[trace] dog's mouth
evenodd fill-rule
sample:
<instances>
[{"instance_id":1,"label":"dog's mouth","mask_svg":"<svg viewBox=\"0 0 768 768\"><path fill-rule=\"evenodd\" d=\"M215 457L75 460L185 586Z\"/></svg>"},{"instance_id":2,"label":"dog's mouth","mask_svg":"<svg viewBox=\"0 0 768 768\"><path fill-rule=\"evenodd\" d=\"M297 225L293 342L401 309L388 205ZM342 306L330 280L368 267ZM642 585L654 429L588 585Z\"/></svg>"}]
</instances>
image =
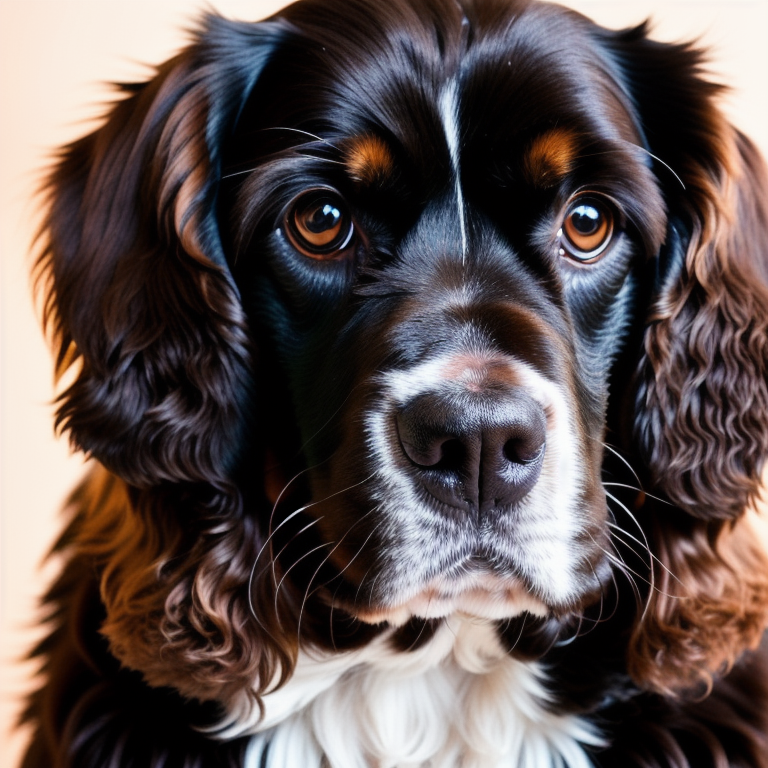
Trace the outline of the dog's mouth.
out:
<instances>
[{"instance_id":1,"label":"dog's mouth","mask_svg":"<svg viewBox=\"0 0 768 768\"><path fill-rule=\"evenodd\" d=\"M458 614L482 620L502 620L516 617L525 612L545 618L551 612L548 606L529 592L521 582L513 578L501 578L493 575L477 573L454 579L439 577L433 579L404 601L388 606L357 606L352 610L356 618L366 623L375 624L387 623L393 626L401 626L413 618L436 619Z\"/></svg>"}]
</instances>

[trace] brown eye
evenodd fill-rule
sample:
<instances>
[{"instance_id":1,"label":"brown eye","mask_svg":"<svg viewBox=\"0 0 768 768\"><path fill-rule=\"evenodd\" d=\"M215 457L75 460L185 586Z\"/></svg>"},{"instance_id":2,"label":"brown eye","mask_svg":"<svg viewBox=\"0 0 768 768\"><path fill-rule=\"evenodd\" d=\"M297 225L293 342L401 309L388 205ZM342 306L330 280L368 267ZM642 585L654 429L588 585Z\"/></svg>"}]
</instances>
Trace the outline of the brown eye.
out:
<instances>
[{"instance_id":1,"label":"brown eye","mask_svg":"<svg viewBox=\"0 0 768 768\"><path fill-rule=\"evenodd\" d=\"M352 219L344 202L338 194L330 190L320 189L303 193L293 203L286 214L284 222L286 231L293 245L304 255L315 259L324 260L337 258L350 242L354 229Z\"/></svg>"},{"instance_id":2,"label":"brown eye","mask_svg":"<svg viewBox=\"0 0 768 768\"><path fill-rule=\"evenodd\" d=\"M603 253L611 241L614 229L614 216L609 206L598 198L581 196L569 205L562 228L561 247L568 256L580 262L591 262L597 260Z\"/></svg>"}]
</instances>

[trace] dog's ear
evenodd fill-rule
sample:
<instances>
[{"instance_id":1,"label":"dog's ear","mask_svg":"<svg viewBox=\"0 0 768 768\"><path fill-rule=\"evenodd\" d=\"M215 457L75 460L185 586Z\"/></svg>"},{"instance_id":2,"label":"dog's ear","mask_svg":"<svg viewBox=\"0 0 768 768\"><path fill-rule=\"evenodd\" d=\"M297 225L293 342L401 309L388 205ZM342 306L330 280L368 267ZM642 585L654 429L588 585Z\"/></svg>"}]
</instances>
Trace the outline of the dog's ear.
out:
<instances>
[{"instance_id":1,"label":"dog's ear","mask_svg":"<svg viewBox=\"0 0 768 768\"><path fill-rule=\"evenodd\" d=\"M622 77L639 114L649 151L658 159L657 176L667 202L670 224L666 246L659 259L657 291L648 315L635 404L635 434L654 483L676 506L701 519L731 519L739 515L760 493L762 467L768 454L768 184L763 161L750 142L729 125L715 104L721 89L702 78L702 54L690 45L664 45L648 40L643 27L614 37L611 43Z\"/></svg>"},{"instance_id":2,"label":"dog's ear","mask_svg":"<svg viewBox=\"0 0 768 768\"><path fill-rule=\"evenodd\" d=\"M98 130L67 148L48 183L49 210L37 275L45 294L44 315L58 347L58 369L71 380L59 399L58 427L69 433L73 445L97 458L112 474L99 469L75 499L77 515L69 545L101 573L100 594L107 616L100 630L123 665L140 670L152 685L175 687L191 698L224 698L258 683L266 687L291 665L291 642L274 614L286 600L287 589L262 601L256 618L249 607L249 574L255 591L273 586L271 578L252 578L262 537L255 515L244 515L230 481L251 391L252 350L238 294L225 260L216 215L221 149L270 54L289 32L281 21L241 24L210 16L190 47L161 67L149 83L131 88ZM166 511L172 509L197 510L201 516L184 524Z\"/></svg>"},{"instance_id":3,"label":"dog's ear","mask_svg":"<svg viewBox=\"0 0 768 768\"><path fill-rule=\"evenodd\" d=\"M691 45L665 45L648 40L645 26L606 37L616 70L636 108L648 150L657 159L656 174L667 204L669 224L666 243L656 262L654 295L648 311L636 381L634 436L650 475L652 492L673 502L649 501L638 515L652 553L652 584L631 636L628 659L630 671L641 686L669 694L712 682L712 676L730 667L745 648L756 646L768 619L768 562L759 541L741 516L760 494L762 469L768 453L768 188L763 161L752 145L728 123L716 105L721 89L702 77L702 54Z\"/></svg>"},{"instance_id":4,"label":"dog's ear","mask_svg":"<svg viewBox=\"0 0 768 768\"><path fill-rule=\"evenodd\" d=\"M227 136L264 63L282 34L278 23L238 24L210 15L191 46L162 67L148 84L127 87L128 95L113 108L101 129L66 148L46 187L50 210L42 234L45 246L38 264L38 280L45 293L44 318L57 346L59 375L69 368L72 379L58 400L57 427L68 432L74 446L93 456L132 485L143 488L164 481L221 483L237 449L248 387L251 354L239 299L225 262L215 216L221 141Z\"/></svg>"},{"instance_id":5,"label":"dog's ear","mask_svg":"<svg viewBox=\"0 0 768 768\"><path fill-rule=\"evenodd\" d=\"M627 658L630 675L644 688L674 696L683 692L706 693L716 676L727 673L744 651L758 646L768 623L768 560L756 526L744 520L734 526L718 521L706 522L672 512L659 504L650 516L650 530L646 533L653 557L649 594L631 634Z\"/></svg>"}]
</instances>

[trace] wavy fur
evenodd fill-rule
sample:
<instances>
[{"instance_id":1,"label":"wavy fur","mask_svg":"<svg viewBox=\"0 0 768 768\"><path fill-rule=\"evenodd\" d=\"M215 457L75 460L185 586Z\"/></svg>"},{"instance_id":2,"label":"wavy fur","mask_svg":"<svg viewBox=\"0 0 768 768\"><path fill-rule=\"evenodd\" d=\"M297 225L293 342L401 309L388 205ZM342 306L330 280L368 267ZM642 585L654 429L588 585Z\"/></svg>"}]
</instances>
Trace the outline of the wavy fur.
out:
<instances>
[{"instance_id":1,"label":"wavy fur","mask_svg":"<svg viewBox=\"0 0 768 768\"><path fill-rule=\"evenodd\" d=\"M645 27L612 33L563 8L519 0L301 0L265 23L235 23L209 15L187 48L143 85L127 86L97 131L64 149L46 187L47 216L36 274L59 372L69 382L58 399L57 426L95 465L68 505L70 521L55 550L64 565L45 602L51 633L36 650L44 678L25 715L37 728L23 768L276 768L301 759L342 767L437 760L436 768L517 764L652 768L768 768L768 667L761 637L768 621L768 561L743 516L758 497L768 446L768 183L757 150L723 119L695 47L652 42ZM604 255L577 264L567 258L562 213L587 189L589 204L614 213L615 241ZM350 212L350 235L338 248L311 249L293 218L319 190L332 198L319 227ZM419 704L417 735L399 709L412 693ZM339 716L359 736L348 745L333 730Z\"/></svg>"}]
</instances>

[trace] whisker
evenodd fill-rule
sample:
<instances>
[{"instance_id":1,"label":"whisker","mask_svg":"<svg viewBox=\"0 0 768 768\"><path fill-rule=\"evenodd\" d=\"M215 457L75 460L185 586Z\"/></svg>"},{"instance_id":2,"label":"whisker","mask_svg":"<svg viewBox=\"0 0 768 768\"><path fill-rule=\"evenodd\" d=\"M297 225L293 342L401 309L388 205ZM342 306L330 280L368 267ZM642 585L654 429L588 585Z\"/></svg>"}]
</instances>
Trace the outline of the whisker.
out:
<instances>
[{"instance_id":1,"label":"whisker","mask_svg":"<svg viewBox=\"0 0 768 768\"><path fill-rule=\"evenodd\" d=\"M608 526L612 529L612 535L614 535L625 545L629 547L626 541L620 538L615 532L619 532L645 549L649 557L661 567L672 578L683 586L682 582L651 550L646 548L641 541L617 524L608 522ZM639 555L634 549L632 551Z\"/></svg>"},{"instance_id":2,"label":"whisker","mask_svg":"<svg viewBox=\"0 0 768 768\"><path fill-rule=\"evenodd\" d=\"M373 535L382 526L377 526L371 530L370 534L363 543L357 553L353 556L339 575L352 565L358 556L360 555L370 539ZM355 595L355 602L358 602L361 589L373 568L376 563L371 563L366 572L360 580ZM372 608L372 598L375 584L382 572L379 572L374 578L370 586L370 590L368 603L368 607ZM334 593L334 601L341 585L339 585ZM379 508L377 506L365 514L369 514Z\"/></svg>"},{"instance_id":3,"label":"whisker","mask_svg":"<svg viewBox=\"0 0 768 768\"><path fill-rule=\"evenodd\" d=\"M273 582L276 586L279 590L279 584L277 584L277 578L276 565L280 557L292 543L298 539L301 535L323 519L323 515L312 520L302 528L295 533L284 545L280 551L272 557L270 562L271 566ZM285 579L285 573L281 579L280 584ZM291 567L296 564L295 562Z\"/></svg>"},{"instance_id":4,"label":"whisker","mask_svg":"<svg viewBox=\"0 0 768 768\"><path fill-rule=\"evenodd\" d=\"M417 635L409 646L405 650L405 652L409 652L416 648L417 643L418 643L425 631L429 620L427 619L422 619L421 626Z\"/></svg>"},{"instance_id":5,"label":"whisker","mask_svg":"<svg viewBox=\"0 0 768 768\"><path fill-rule=\"evenodd\" d=\"M313 507L326 502L331 499L365 483L374 477L375 472L370 475L366 478L355 484L346 487L329 495L325 498L313 501L299 508L289 515L272 531L272 524L274 515L278 507L280 500L290 484L301 475L311 470L308 468L297 474L285 487L280 493L273 507L272 512L270 517L269 528L271 532L268 537L268 541L272 539L279 529L289 520L298 514L307 511ZM324 461L314 467L321 466Z\"/></svg>"},{"instance_id":6,"label":"whisker","mask_svg":"<svg viewBox=\"0 0 768 768\"><path fill-rule=\"evenodd\" d=\"M601 441L602 446L615 455L631 472L640 487L636 490L643 491L641 482L639 477L632 466L624 456L609 444Z\"/></svg>"},{"instance_id":7,"label":"whisker","mask_svg":"<svg viewBox=\"0 0 768 768\"><path fill-rule=\"evenodd\" d=\"M588 631L582 634L586 635L593 631L600 624L610 621L615 615L618 609L618 600L614 600L614 605L612 611L608 616L604 617L603 612L606 601L606 592L604 586L598 578L593 568L590 563L590 567L596 580L600 583L600 594L601 592L599 615L594 619L588 618L582 614L580 618L580 623L587 622L593 625ZM613 584L613 594L618 596L618 586L615 573L611 568L610 573L611 580ZM594 543L599 547L592 536L590 535ZM610 553L605 553L610 558ZM618 559L621 559L619 555L617 554Z\"/></svg>"},{"instance_id":8,"label":"whisker","mask_svg":"<svg viewBox=\"0 0 768 768\"><path fill-rule=\"evenodd\" d=\"M297 133L308 137L319 143L326 145L337 152L341 151L338 147L328 140L322 137L307 131L293 127L280 126L262 128L263 131L283 131ZM240 171L235 171L224 174L221 178L223 180L254 172L260 166L256 165ZM342 161L306 154L306 157L346 167L346 163ZM298 151L303 147L300 145L291 149ZM310 146L308 144L303 146Z\"/></svg>"},{"instance_id":9,"label":"whisker","mask_svg":"<svg viewBox=\"0 0 768 768\"><path fill-rule=\"evenodd\" d=\"M337 151L340 151L338 147L328 140L322 137L305 130L286 126L272 126L261 129L265 131L282 131L298 133L309 137L316 141L327 145Z\"/></svg>"},{"instance_id":10,"label":"whisker","mask_svg":"<svg viewBox=\"0 0 768 768\"><path fill-rule=\"evenodd\" d=\"M318 161L337 165L347 167L347 163L329 158L316 155L312 155L304 153L298 153L303 157Z\"/></svg>"},{"instance_id":11,"label":"whisker","mask_svg":"<svg viewBox=\"0 0 768 768\"><path fill-rule=\"evenodd\" d=\"M597 543L590 533L590 537L595 545L608 559L612 564L626 576L633 589L638 603L640 603L642 598L641 593L633 577L635 577L651 585L644 577L634 571L623 559L618 552L610 552Z\"/></svg>"},{"instance_id":12,"label":"whisker","mask_svg":"<svg viewBox=\"0 0 768 768\"><path fill-rule=\"evenodd\" d=\"M617 579L615 571L611 568L611 580L613 585L614 595L617 597L614 601L614 607L610 615L604 621L608 621L613 618L618 610L619 604L618 597L619 591ZM637 586L631 576L623 572L636 589ZM601 613L598 620L602 621L602 603L601 605Z\"/></svg>"},{"instance_id":13,"label":"whisker","mask_svg":"<svg viewBox=\"0 0 768 768\"><path fill-rule=\"evenodd\" d=\"M288 515L272 530L272 525L275 512L283 495L291 483L301 475L309 471L309 468L298 473L285 487L280 493L273 507L269 523L270 533L257 554L250 572L248 584L248 591L249 607L252 614L256 615L255 608L253 604L252 595L253 584L258 564L267 547L271 547L274 537L280 529L292 519L314 506L346 492L366 482L372 478L373 474L358 483L351 485L332 494L323 499L309 503L298 508ZM279 557L288 545L287 543L277 555L271 552L269 564L261 571L260 576L271 564L273 576L273 582L277 585L276 563ZM295 540L297 536L304 532L310 527L320 521L323 517L317 517L292 537L291 541Z\"/></svg>"},{"instance_id":14,"label":"whisker","mask_svg":"<svg viewBox=\"0 0 768 768\"><path fill-rule=\"evenodd\" d=\"M581 636L580 633L583 619L583 615L579 614L578 623L573 634L567 637L563 638L558 637L553 646L554 647L565 647L571 644Z\"/></svg>"},{"instance_id":15,"label":"whisker","mask_svg":"<svg viewBox=\"0 0 768 768\"><path fill-rule=\"evenodd\" d=\"M636 517L625 505L609 493L605 494L613 501L622 508L629 518L633 521L643 537L643 541L636 539L627 531L617 526L621 531L639 544L644 547L651 559L651 566L653 561L657 562L668 575L676 580L682 585L682 582L675 575L653 552L643 529ZM613 527L614 524L609 523L609 527Z\"/></svg>"},{"instance_id":16,"label":"whisker","mask_svg":"<svg viewBox=\"0 0 768 768\"><path fill-rule=\"evenodd\" d=\"M281 527L303 511L303 508L299 508L285 518L275 530L271 531L269 535L260 549L255 558L250 572L248 584L248 592L249 606L252 614L256 616L252 598L252 590L256 569L265 550L270 544L273 537ZM274 559L270 557L270 562ZM260 573L264 573L265 568Z\"/></svg>"},{"instance_id":17,"label":"whisker","mask_svg":"<svg viewBox=\"0 0 768 768\"><path fill-rule=\"evenodd\" d=\"M300 637L300 633L301 623L305 607L311 593L313 583L322 568L355 527L367 517L379 508L375 507L356 520L348 529L317 567L308 582L304 595L299 613L297 628L297 641ZM368 543L374 531L372 531L363 543L358 551L335 577L341 576L344 572L352 563Z\"/></svg>"},{"instance_id":18,"label":"whisker","mask_svg":"<svg viewBox=\"0 0 768 768\"><path fill-rule=\"evenodd\" d=\"M644 530L635 516L629 509L629 508L610 492L606 491L606 497L619 506L635 524L643 538L642 547L652 556L651 548Z\"/></svg>"},{"instance_id":19,"label":"whisker","mask_svg":"<svg viewBox=\"0 0 768 768\"><path fill-rule=\"evenodd\" d=\"M683 190L687 191L685 184L681 178L673 168L667 163L644 147L633 142L627 142L634 146L646 154L666 168L675 178L679 183Z\"/></svg>"},{"instance_id":20,"label":"whisker","mask_svg":"<svg viewBox=\"0 0 768 768\"><path fill-rule=\"evenodd\" d=\"M617 499L613 495L606 491L606 497L615 502L629 517L635 524L643 537L644 543L638 542L645 550L650 557L648 566L649 576L648 580L635 574L640 579L648 583L650 590L644 604L640 619L641 623L645 618L651 605L651 596L656 589L656 577L655 570L653 566L653 555L646 535L639 522L626 506ZM608 522L608 528L619 541L622 540L616 535L612 524Z\"/></svg>"},{"instance_id":21,"label":"whisker","mask_svg":"<svg viewBox=\"0 0 768 768\"><path fill-rule=\"evenodd\" d=\"M287 482L278 495L273 505L271 510L267 528L269 532L265 545L269 542L276 531L280 529L284 523L296 514L303 510L301 509L297 510L289 516L274 529L273 528L274 517L282 499L290 486L303 475L309 472L316 467L312 468L307 467L297 473Z\"/></svg>"},{"instance_id":22,"label":"whisker","mask_svg":"<svg viewBox=\"0 0 768 768\"><path fill-rule=\"evenodd\" d=\"M511 646L509 650L514 651L521 640L523 636L526 621L527 611L522 616L522 620L518 636L514 642Z\"/></svg>"},{"instance_id":23,"label":"whisker","mask_svg":"<svg viewBox=\"0 0 768 768\"><path fill-rule=\"evenodd\" d=\"M260 554L254 561L253 565L250 572L248 586L248 599L250 614L261 624L253 602L253 584L256 577L255 573L259 560ZM279 587L277 583L277 574L275 568L276 559L284 551L285 546L278 555L271 557L269 561L259 573L260 578L271 566L272 574L272 582L275 586L275 616L279 619L279 614L277 610L277 598ZM317 518L307 525L292 538L292 540L305 531L320 520L322 518ZM291 515L292 516L297 514L302 510L298 510ZM263 552L264 546L260 551Z\"/></svg>"},{"instance_id":24,"label":"whisker","mask_svg":"<svg viewBox=\"0 0 768 768\"><path fill-rule=\"evenodd\" d=\"M369 591L368 607L372 609L372 599L375 585L382 572L378 572L374 578L370 586ZM356 593L356 600L359 596L359 592L365 580L365 578L361 580ZM374 566L371 565L366 574L366 578Z\"/></svg>"},{"instance_id":25,"label":"whisker","mask_svg":"<svg viewBox=\"0 0 768 768\"><path fill-rule=\"evenodd\" d=\"M338 576L342 575L354 562L359 555L361 554L373 535L378 529L378 527L371 530L371 531L361 546L344 567L337 575ZM374 507L363 516L356 521L347 531L344 536L348 535L354 527L369 515L379 510L379 507Z\"/></svg>"},{"instance_id":26,"label":"whisker","mask_svg":"<svg viewBox=\"0 0 768 768\"><path fill-rule=\"evenodd\" d=\"M635 579L638 579L650 587L651 592L669 599L674 600L682 599L682 597L674 594L668 593L658 588L653 581L648 579L629 567L622 561L623 565L619 566L618 562L614 561L617 566L629 579L631 573L633 586L636 586ZM642 616L644 617L648 607L647 604ZM640 595L636 594L639 603L640 601ZM620 541L619 536L615 537Z\"/></svg>"},{"instance_id":27,"label":"whisker","mask_svg":"<svg viewBox=\"0 0 768 768\"><path fill-rule=\"evenodd\" d=\"M602 482L603 487L614 487L623 488L629 490L636 491L643 494L648 498L652 499L668 506L674 506L670 501L649 493L639 488L626 484L611 482Z\"/></svg>"},{"instance_id":28,"label":"whisker","mask_svg":"<svg viewBox=\"0 0 768 768\"><path fill-rule=\"evenodd\" d=\"M296 560L286 569L279 582L276 586L274 598L274 604L275 614L277 615L279 611L278 604L279 593L290 571L305 559L321 549L332 545L332 542L324 542L309 550Z\"/></svg>"},{"instance_id":29,"label":"whisker","mask_svg":"<svg viewBox=\"0 0 768 768\"><path fill-rule=\"evenodd\" d=\"M616 139L643 152L666 168L675 178L681 186L683 190L687 190L686 186L681 178L673 168L666 162L654 154L644 147L634 142L620 139ZM592 157L596 157L604 155L611 154L621 151L617 148L613 149L608 149L597 152L583 153L579 154L579 159Z\"/></svg>"},{"instance_id":30,"label":"whisker","mask_svg":"<svg viewBox=\"0 0 768 768\"><path fill-rule=\"evenodd\" d=\"M253 173L259 166L254 166L240 171L235 171L222 175L220 179L224 180L236 177L242 175Z\"/></svg>"},{"instance_id":31,"label":"whisker","mask_svg":"<svg viewBox=\"0 0 768 768\"><path fill-rule=\"evenodd\" d=\"M342 166L346 167L347 164L342 161L335 160L317 155L300 152L297 152L299 156L318 161ZM220 179L224 180L236 177L242 175L250 174L257 170L260 166L258 164L239 171L233 171L222 175Z\"/></svg>"}]
</instances>

